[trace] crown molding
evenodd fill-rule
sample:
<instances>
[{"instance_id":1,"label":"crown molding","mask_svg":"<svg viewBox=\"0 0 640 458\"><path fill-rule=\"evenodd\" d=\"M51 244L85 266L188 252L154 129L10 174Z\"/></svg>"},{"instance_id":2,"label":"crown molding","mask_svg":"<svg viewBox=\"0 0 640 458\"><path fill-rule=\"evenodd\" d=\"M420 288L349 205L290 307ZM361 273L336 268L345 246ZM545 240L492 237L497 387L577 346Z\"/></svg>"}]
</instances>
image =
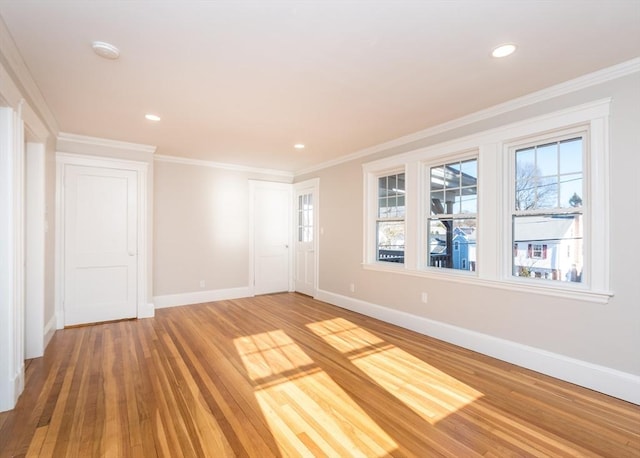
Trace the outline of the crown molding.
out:
<instances>
[{"instance_id":1,"label":"crown molding","mask_svg":"<svg viewBox=\"0 0 640 458\"><path fill-rule=\"evenodd\" d=\"M23 97L8 71L6 69L1 60L0 63L0 103L6 104L14 108L18 107Z\"/></svg>"},{"instance_id":2,"label":"crown molding","mask_svg":"<svg viewBox=\"0 0 640 458\"><path fill-rule=\"evenodd\" d=\"M526 95L470 114L393 140L369 147L341 157L294 172L296 177L331 167L354 160L362 158L387 150L421 140L506 113L554 98L629 75L640 72L640 57L555 85Z\"/></svg>"},{"instance_id":3,"label":"crown molding","mask_svg":"<svg viewBox=\"0 0 640 458\"><path fill-rule=\"evenodd\" d=\"M156 146L143 144L126 142L82 135L60 132L57 137L58 143L63 142L94 146L103 147L121 150L133 151L154 154L157 148Z\"/></svg>"},{"instance_id":4,"label":"crown molding","mask_svg":"<svg viewBox=\"0 0 640 458\"><path fill-rule=\"evenodd\" d=\"M15 42L1 16L0 17L0 43L2 43L2 47L0 47L0 54L6 63L7 67L8 73L14 75L17 83L25 92L25 94L33 104L33 109L40 117L49 130L55 135L60 131L56 120L39 88L34 80L25 63L15 43Z\"/></svg>"},{"instance_id":5,"label":"crown molding","mask_svg":"<svg viewBox=\"0 0 640 458\"><path fill-rule=\"evenodd\" d=\"M154 158L155 161L188 165L236 171L286 177L284 178L293 179L294 173L281 170L253 167L227 163L214 162L210 161L186 158L166 155L155 155Z\"/></svg>"}]
</instances>

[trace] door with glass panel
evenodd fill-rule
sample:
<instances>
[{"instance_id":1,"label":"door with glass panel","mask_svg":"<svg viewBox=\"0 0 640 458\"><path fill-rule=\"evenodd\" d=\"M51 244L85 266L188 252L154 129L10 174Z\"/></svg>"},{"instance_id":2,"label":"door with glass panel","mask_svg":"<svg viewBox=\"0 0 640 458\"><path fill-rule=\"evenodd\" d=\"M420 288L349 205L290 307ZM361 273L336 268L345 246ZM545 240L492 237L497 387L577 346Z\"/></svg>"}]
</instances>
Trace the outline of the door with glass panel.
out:
<instances>
[{"instance_id":1,"label":"door with glass panel","mask_svg":"<svg viewBox=\"0 0 640 458\"><path fill-rule=\"evenodd\" d=\"M309 181L295 185L295 258L294 279L296 291L313 297L316 293L317 261L317 251L316 247L317 235L317 180Z\"/></svg>"}]
</instances>

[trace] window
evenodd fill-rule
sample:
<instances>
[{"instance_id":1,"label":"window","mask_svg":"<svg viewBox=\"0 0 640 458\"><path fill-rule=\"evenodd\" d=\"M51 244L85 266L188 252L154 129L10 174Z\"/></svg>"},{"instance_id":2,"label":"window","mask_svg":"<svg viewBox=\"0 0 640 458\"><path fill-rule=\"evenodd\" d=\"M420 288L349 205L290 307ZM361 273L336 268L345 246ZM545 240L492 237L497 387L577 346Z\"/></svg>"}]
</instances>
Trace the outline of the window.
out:
<instances>
[{"instance_id":1,"label":"window","mask_svg":"<svg viewBox=\"0 0 640 458\"><path fill-rule=\"evenodd\" d=\"M309 193L298 196L298 242L313 242L313 194Z\"/></svg>"},{"instance_id":2,"label":"window","mask_svg":"<svg viewBox=\"0 0 640 458\"><path fill-rule=\"evenodd\" d=\"M478 158L464 160L455 161L428 167L428 201L429 205L427 221L427 263L429 267L476 271L476 241L477 229L476 218L478 203Z\"/></svg>"},{"instance_id":3,"label":"window","mask_svg":"<svg viewBox=\"0 0 640 458\"><path fill-rule=\"evenodd\" d=\"M567 137L511 148L515 157L512 220L512 235L514 247L523 247L514 249L512 265L512 276L559 281L581 282L584 265L583 228L584 183L583 168L585 143L584 134L574 134Z\"/></svg>"},{"instance_id":4,"label":"window","mask_svg":"<svg viewBox=\"0 0 640 458\"><path fill-rule=\"evenodd\" d=\"M430 146L383 158L363 164L364 182L363 268L488 287L602 303L610 299L609 215L608 120L611 100L603 99Z\"/></svg>"},{"instance_id":5,"label":"window","mask_svg":"<svg viewBox=\"0 0 640 458\"><path fill-rule=\"evenodd\" d=\"M405 195L406 191L405 182L405 172L378 177L378 207L376 224L377 240L376 260L385 262L404 263L405 247Z\"/></svg>"},{"instance_id":6,"label":"window","mask_svg":"<svg viewBox=\"0 0 640 458\"><path fill-rule=\"evenodd\" d=\"M528 244L528 257L534 259L547 259L547 244Z\"/></svg>"}]
</instances>

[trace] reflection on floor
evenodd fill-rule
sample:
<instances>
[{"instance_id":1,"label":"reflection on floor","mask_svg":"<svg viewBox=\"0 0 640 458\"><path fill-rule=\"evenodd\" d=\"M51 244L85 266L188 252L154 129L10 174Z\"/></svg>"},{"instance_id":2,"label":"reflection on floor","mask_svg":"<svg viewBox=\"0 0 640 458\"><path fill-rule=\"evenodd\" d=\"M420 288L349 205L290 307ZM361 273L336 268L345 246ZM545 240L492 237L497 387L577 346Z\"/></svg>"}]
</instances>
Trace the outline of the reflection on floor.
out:
<instances>
[{"instance_id":1,"label":"reflection on floor","mask_svg":"<svg viewBox=\"0 0 640 458\"><path fill-rule=\"evenodd\" d=\"M640 456L640 407L399 328L295 294L283 294L158 310L155 318L57 331L44 357L29 361L25 391L14 411L0 414L0 456L90 457L94 456L249 457L329 456L334 457L440 456L463 457L486 456Z\"/></svg>"}]
</instances>

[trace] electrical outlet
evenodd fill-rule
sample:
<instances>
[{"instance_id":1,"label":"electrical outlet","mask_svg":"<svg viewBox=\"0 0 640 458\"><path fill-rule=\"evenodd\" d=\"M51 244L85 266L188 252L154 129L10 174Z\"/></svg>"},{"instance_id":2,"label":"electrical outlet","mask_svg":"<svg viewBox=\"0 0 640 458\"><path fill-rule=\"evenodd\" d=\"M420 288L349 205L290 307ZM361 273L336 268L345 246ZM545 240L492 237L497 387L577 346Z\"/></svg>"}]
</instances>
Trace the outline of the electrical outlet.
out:
<instances>
[{"instance_id":1,"label":"electrical outlet","mask_svg":"<svg viewBox=\"0 0 640 458\"><path fill-rule=\"evenodd\" d=\"M352 283L349 286L350 293L351 291L352 293L355 292L355 285L356 284Z\"/></svg>"},{"instance_id":2,"label":"electrical outlet","mask_svg":"<svg viewBox=\"0 0 640 458\"><path fill-rule=\"evenodd\" d=\"M200 286L200 288L204 288L206 284L205 285L205 280L200 280L199 284Z\"/></svg>"},{"instance_id":3,"label":"electrical outlet","mask_svg":"<svg viewBox=\"0 0 640 458\"><path fill-rule=\"evenodd\" d=\"M428 293L426 292L422 292L421 295L421 299L422 303L427 303L428 301Z\"/></svg>"}]
</instances>

